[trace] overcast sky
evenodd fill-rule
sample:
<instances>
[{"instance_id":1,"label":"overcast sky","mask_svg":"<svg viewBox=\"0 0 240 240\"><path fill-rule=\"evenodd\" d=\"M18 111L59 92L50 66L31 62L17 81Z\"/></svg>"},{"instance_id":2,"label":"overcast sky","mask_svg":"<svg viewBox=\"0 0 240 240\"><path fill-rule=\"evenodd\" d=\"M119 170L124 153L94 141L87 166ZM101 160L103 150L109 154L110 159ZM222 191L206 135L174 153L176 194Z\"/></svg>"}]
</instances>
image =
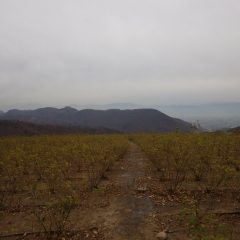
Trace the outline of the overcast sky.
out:
<instances>
[{"instance_id":1,"label":"overcast sky","mask_svg":"<svg viewBox=\"0 0 240 240\"><path fill-rule=\"evenodd\" d=\"M189 104L213 102L223 102L240 101L240 0L235 0L0 0L0 109L5 110L11 108L32 108L42 106L52 106L61 107L67 105L101 104L121 102L129 102L146 105Z\"/></svg>"}]
</instances>

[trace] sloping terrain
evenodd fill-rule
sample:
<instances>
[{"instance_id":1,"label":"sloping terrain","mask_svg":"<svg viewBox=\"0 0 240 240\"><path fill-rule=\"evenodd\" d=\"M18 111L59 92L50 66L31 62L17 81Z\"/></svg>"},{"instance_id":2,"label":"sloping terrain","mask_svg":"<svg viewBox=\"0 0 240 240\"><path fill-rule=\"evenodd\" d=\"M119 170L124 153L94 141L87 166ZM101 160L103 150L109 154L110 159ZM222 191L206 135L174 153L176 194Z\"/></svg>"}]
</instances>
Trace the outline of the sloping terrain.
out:
<instances>
[{"instance_id":1,"label":"sloping terrain","mask_svg":"<svg viewBox=\"0 0 240 240\"><path fill-rule=\"evenodd\" d=\"M101 110L92 110L88 109L79 111L73 108L66 107L61 109L53 108L44 108L33 110L11 110L0 116L0 119L11 120L17 120L45 124L71 125L91 128L103 128L112 129L123 132L167 132L176 130L187 131L191 131L193 126L189 123L179 119L173 118L157 110L151 109L120 110L119 109Z\"/></svg>"},{"instance_id":2,"label":"sloping terrain","mask_svg":"<svg viewBox=\"0 0 240 240\"><path fill-rule=\"evenodd\" d=\"M239 127L233 128L229 130L228 131L232 133L239 134L240 134L240 125Z\"/></svg>"},{"instance_id":3,"label":"sloping terrain","mask_svg":"<svg viewBox=\"0 0 240 240\"><path fill-rule=\"evenodd\" d=\"M99 128L99 129L88 128L73 126L68 126L48 125L44 125L36 124L28 122L24 122L15 120L0 120L0 136L29 136L47 134L66 134L85 133L89 134L104 133L116 133L116 131L108 129Z\"/></svg>"},{"instance_id":4,"label":"sloping terrain","mask_svg":"<svg viewBox=\"0 0 240 240\"><path fill-rule=\"evenodd\" d=\"M199 190L200 182L187 178L181 189L171 192L167 191L166 186L171 182L176 180L174 177L170 179L164 178L153 162L147 156L137 144L133 142L129 142L129 148L123 157L117 161L108 169L104 173L99 183L91 190L84 194L81 194L81 202L73 211L67 224L67 231L55 238L53 234L51 239L81 240L92 240L96 239L101 240L143 240L166 239L176 240L209 239L224 239L238 240L240 232L239 205L239 198L237 194L239 190L230 189L225 187L215 192L206 192ZM40 231L33 214L33 210L36 205L29 205L29 197L26 197L21 207L10 209L0 220L0 239L10 239L41 240L46 239L46 232ZM79 178L71 177L79 184ZM199 201L197 205L195 201ZM236 186L239 186L238 181Z\"/></svg>"}]
</instances>

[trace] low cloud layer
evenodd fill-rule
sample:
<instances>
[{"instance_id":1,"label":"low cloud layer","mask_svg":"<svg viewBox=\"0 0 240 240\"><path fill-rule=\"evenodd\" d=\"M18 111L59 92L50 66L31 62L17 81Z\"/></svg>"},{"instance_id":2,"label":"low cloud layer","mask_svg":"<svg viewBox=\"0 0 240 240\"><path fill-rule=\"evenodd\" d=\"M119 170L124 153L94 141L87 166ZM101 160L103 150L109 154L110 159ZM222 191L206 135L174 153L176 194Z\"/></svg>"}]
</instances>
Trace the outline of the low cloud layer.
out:
<instances>
[{"instance_id":1,"label":"low cloud layer","mask_svg":"<svg viewBox=\"0 0 240 240\"><path fill-rule=\"evenodd\" d=\"M240 87L240 2L236 0L137 0L41 0L1 0L0 8L0 109L17 108L32 108L42 106L54 106L96 104L119 102L132 102L145 105L187 104L226 101L240 101L239 91Z\"/></svg>"}]
</instances>

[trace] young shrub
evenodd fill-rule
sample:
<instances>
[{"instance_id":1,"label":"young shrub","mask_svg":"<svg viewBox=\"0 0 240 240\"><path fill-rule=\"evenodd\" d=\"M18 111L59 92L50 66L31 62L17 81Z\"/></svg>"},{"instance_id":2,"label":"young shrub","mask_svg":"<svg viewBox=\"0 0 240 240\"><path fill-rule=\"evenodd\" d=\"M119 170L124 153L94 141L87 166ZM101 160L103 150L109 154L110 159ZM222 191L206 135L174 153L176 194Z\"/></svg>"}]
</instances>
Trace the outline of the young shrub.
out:
<instances>
[{"instance_id":1,"label":"young shrub","mask_svg":"<svg viewBox=\"0 0 240 240\"><path fill-rule=\"evenodd\" d=\"M47 194L35 186L33 195L37 203L41 199L47 199L44 206L41 205L33 210L33 215L35 216L38 223L42 230L45 232L46 236L50 237L52 232L57 233L55 234L59 235L63 234L67 229L68 220L69 220L71 212L77 207L78 203L78 199L77 195L70 182L65 182L58 186L57 193L53 194L51 193Z\"/></svg>"}]
</instances>

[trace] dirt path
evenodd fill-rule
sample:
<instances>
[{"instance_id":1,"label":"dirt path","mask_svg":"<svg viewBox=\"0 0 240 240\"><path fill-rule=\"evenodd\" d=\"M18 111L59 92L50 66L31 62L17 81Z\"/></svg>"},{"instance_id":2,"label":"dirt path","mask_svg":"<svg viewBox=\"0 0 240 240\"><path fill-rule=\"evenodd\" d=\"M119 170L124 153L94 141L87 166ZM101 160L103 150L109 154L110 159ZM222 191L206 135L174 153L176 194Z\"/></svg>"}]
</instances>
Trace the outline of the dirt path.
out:
<instances>
[{"instance_id":1,"label":"dirt path","mask_svg":"<svg viewBox=\"0 0 240 240\"><path fill-rule=\"evenodd\" d=\"M171 195L165 191L164 182L160 179L159 174L138 146L130 141L129 150L122 159L115 163L111 170L107 172L97 188L82 197L82 204L73 211L68 228L70 232L66 233L62 240L67 239L77 240L81 239L88 240L152 240L157 239L156 234L163 230L167 231L168 239L177 240L189 240L189 228L187 218L183 216L183 210L185 210L190 196L191 191L185 190L181 192L177 192ZM22 233L38 231L32 224L33 216L32 218L31 209L27 212L12 213L4 219L4 224L1 232L6 234L18 232ZM215 211L230 213L238 208L239 202L235 195L217 193L204 199L205 203L214 206ZM232 239L239 239L239 213L222 215L220 220L224 220L224 224L228 227L227 234L231 234ZM25 236L23 233L21 237L12 237L7 239L39 239L37 235L33 238L33 235ZM230 205L231 209L228 209Z\"/></svg>"},{"instance_id":2,"label":"dirt path","mask_svg":"<svg viewBox=\"0 0 240 240\"><path fill-rule=\"evenodd\" d=\"M123 160L119 161L107 175L105 180L100 183L99 189L93 192L89 200L89 207L91 207L80 214L83 216L82 221L87 229L91 229L96 235L97 239L109 239L119 240L128 239L141 240L146 239L150 240L155 239L156 231L152 218L154 211L154 206L153 202L149 196L148 189L148 182L153 174L152 165L137 145L130 143L130 147Z\"/></svg>"},{"instance_id":3,"label":"dirt path","mask_svg":"<svg viewBox=\"0 0 240 240\"><path fill-rule=\"evenodd\" d=\"M181 192L170 195L164 191L164 187L156 170L138 146L131 142L129 149L124 158L115 164L111 170L107 174L104 180L102 180L97 190L93 191L87 200L89 207L80 212L77 212L75 218L78 221L72 229L85 229L85 239L114 240L156 240L156 234L163 230L167 231L168 239L177 240L186 240L193 239L189 237L188 224L188 220L182 214L184 209L186 209L187 198L192 197L186 192ZM235 216L230 215L227 219L225 215L225 223L228 224L227 234L231 233L234 239L239 239L239 215ZM220 195L216 195L208 204L216 206L216 211L221 206L229 206L229 195L225 196L226 200L221 201L217 200ZM229 212L225 209L224 211Z\"/></svg>"}]
</instances>

